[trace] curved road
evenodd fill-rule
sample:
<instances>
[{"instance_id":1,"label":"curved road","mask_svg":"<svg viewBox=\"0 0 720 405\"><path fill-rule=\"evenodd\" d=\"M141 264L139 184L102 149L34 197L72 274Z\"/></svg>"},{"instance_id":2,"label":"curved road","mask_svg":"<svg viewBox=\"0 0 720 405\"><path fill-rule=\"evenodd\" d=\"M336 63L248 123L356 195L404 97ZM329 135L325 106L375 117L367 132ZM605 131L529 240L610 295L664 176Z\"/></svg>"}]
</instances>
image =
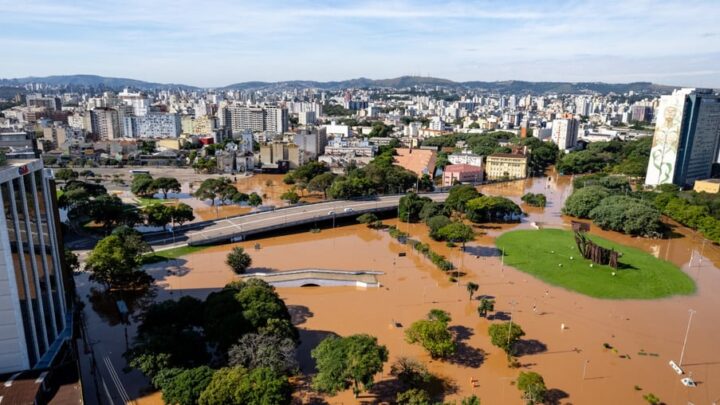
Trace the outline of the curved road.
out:
<instances>
[{"instance_id":1,"label":"curved road","mask_svg":"<svg viewBox=\"0 0 720 405\"><path fill-rule=\"evenodd\" d=\"M215 221L200 230L189 230L184 233L181 244L173 244L167 248L188 245L198 245L241 240L250 235L294 226L356 215L368 212L387 211L397 209L400 199L404 195L393 195L391 196L380 196L371 200L337 200L320 203L295 206L269 211L250 214ZM443 201L447 198L448 193L426 193L421 195L438 202Z\"/></svg>"}]
</instances>

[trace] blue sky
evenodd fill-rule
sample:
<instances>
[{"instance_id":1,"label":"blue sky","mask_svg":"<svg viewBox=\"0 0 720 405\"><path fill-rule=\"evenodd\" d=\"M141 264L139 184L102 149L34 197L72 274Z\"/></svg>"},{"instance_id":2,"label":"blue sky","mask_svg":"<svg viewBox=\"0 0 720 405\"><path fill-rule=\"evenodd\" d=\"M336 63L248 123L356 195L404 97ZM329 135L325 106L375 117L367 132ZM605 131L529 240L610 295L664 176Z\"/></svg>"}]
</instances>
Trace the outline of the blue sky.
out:
<instances>
[{"instance_id":1,"label":"blue sky","mask_svg":"<svg viewBox=\"0 0 720 405\"><path fill-rule=\"evenodd\" d=\"M387 78L403 75L427 75L462 81L470 80L597 81L613 82L646 81L677 85L720 87L720 0L639 0L569 1L562 0L426 1L356 1L120 0L39 0L0 0L0 78L82 73L205 86L218 86L243 81L257 80L272 81L300 79L328 81L360 77Z\"/></svg>"}]
</instances>

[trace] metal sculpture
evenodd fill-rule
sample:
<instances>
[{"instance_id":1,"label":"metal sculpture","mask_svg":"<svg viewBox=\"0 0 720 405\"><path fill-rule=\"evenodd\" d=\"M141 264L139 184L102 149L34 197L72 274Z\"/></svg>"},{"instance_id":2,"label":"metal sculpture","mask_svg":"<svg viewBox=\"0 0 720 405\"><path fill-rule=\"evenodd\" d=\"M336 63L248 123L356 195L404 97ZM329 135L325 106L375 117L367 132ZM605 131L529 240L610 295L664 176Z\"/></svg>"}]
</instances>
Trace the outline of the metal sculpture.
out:
<instances>
[{"instance_id":1,"label":"metal sculpture","mask_svg":"<svg viewBox=\"0 0 720 405\"><path fill-rule=\"evenodd\" d=\"M618 261L619 253L613 249L604 248L596 244L585 235L590 229L590 225L587 223L572 221L572 227L575 233L575 240L578 248L582 256L586 259L590 260L594 263L604 265L608 265L616 269L618 268Z\"/></svg>"}]
</instances>

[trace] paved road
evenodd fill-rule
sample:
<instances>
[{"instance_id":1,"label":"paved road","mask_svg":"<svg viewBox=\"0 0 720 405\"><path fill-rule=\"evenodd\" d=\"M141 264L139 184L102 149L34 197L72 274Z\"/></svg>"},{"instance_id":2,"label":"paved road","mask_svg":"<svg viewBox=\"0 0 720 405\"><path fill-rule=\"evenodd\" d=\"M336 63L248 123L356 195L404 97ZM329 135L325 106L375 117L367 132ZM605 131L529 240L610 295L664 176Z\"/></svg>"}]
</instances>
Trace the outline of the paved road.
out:
<instances>
[{"instance_id":1,"label":"paved road","mask_svg":"<svg viewBox=\"0 0 720 405\"><path fill-rule=\"evenodd\" d=\"M395 195L391 196L382 196L372 200L341 200L284 208L273 211L251 214L216 221L200 230L187 231L182 241L176 240L182 244L198 245L237 240L253 234L304 224L308 224L317 221L333 220L337 218L346 217L368 212L385 211L396 209L402 195ZM429 193L424 195L435 201L444 201L447 197L448 193Z\"/></svg>"}]
</instances>

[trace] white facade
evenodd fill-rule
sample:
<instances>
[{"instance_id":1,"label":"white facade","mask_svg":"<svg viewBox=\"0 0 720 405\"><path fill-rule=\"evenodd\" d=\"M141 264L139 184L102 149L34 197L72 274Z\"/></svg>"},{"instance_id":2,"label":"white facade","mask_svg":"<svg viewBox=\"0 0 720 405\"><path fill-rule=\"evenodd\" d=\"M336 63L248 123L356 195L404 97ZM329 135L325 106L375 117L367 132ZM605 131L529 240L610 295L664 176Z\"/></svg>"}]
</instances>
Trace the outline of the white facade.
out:
<instances>
[{"instance_id":1,"label":"white facade","mask_svg":"<svg viewBox=\"0 0 720 405\"><path fill-rule=\"evenodd\" d=\"M579 124L576 119L557 119L553 121L552 128L552 140L557 145L560 150L566 150L574 148L577 143Z\"/></svg>"},{"instance_id":2,"label":"white facade","mask_svg":"<svg viewBox=\"0 0 720 405\"><path fill-rule=\"evenodd\" d=\"M155 113L150 113L141 117L137 117L137 134L139 138L177 138L181 132L181 124L179 116L177 114Z\"/></svg>"},{"instance_id":3,"label":"white facade","mask_svg":"<svg viewBox=\"0 0 720 405\"><path fill-rule=\"evenodd\" d=\"M0 206L2 210L0 217L0 373L14 372L36 367L41 368L48 367L59 347L56 342L70 337L68 325L57 233L58 226L55 220L55 210L51 195L49 180L51 172L43 169L41 160L11 161L0 167Z\"/></svg>"},{"instance_id":4,"label":"white facade","mask_svg":"<svg viewBox=\"0 0 720 405\"><path fill-rule=\"evenodd\" d=\"M451 164L455 165L459 165L464 164L479 167L483 167L483 156L478 155L470 153L459 153L455 154L448 155L448 159Z\"/></svg>"}]
</instances>

